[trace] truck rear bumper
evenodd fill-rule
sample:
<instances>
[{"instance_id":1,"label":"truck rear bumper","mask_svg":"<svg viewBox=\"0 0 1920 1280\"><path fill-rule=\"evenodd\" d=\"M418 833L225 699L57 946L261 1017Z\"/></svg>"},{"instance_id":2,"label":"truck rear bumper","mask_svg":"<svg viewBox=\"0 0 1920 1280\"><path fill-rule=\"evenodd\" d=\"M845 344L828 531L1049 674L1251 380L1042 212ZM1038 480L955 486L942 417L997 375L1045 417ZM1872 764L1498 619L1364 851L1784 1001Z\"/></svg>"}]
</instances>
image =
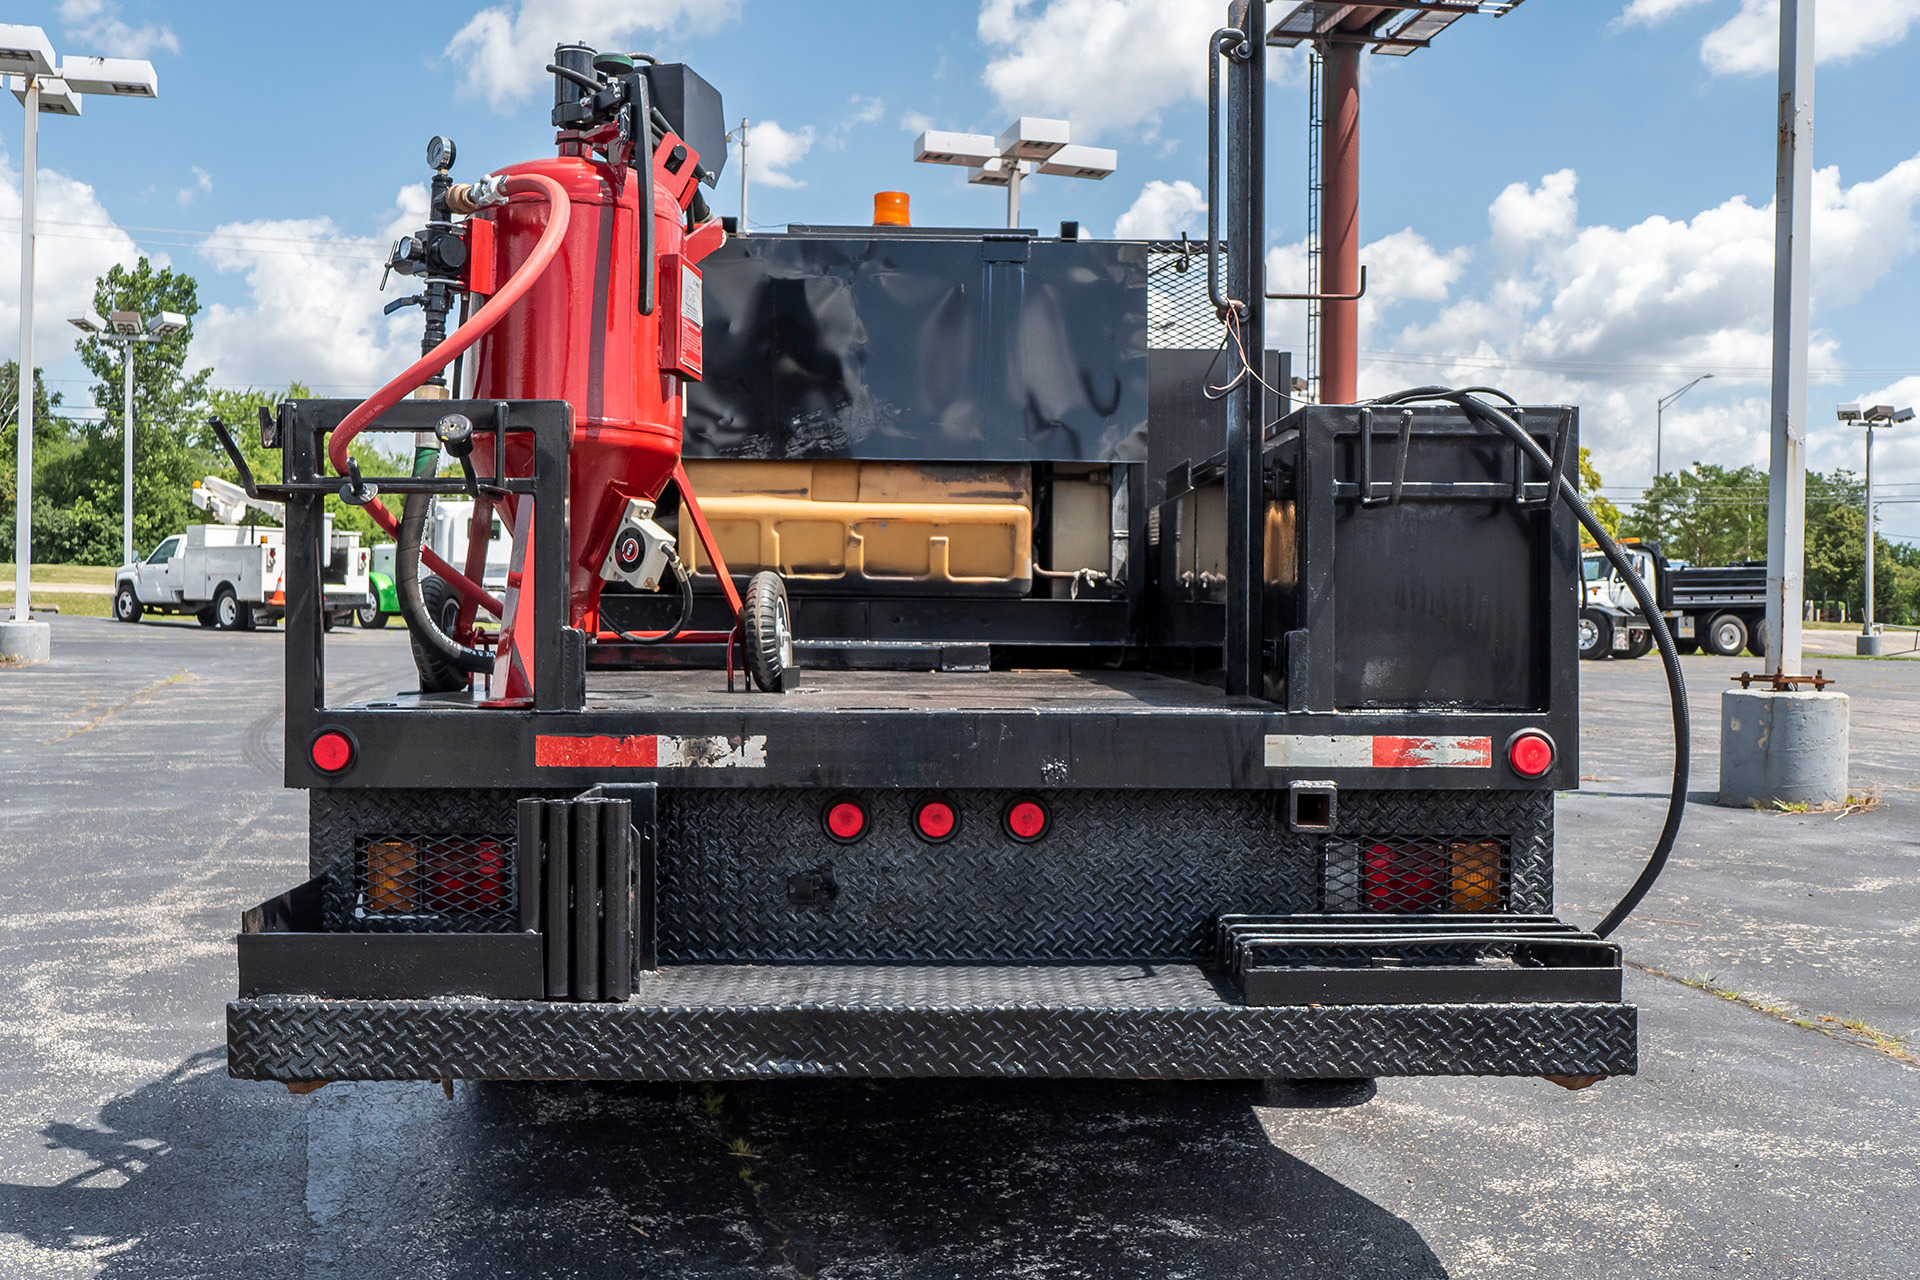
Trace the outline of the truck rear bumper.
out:
<instances>
[{"instance_id":1,"label":"truck rear bumper","mask_svg":"<svg viewBox=\"0 0 1920 1280\"><path fill-rule=\"evenodd\" d=\"M529 1080L577 1079L704 1080L799 1077L1307 1078L1417 1075L1604 1076L1633 1074L1637 1068L1637 1009L1622 1003L1397 1004L1259 1007L1242 1005L1230 981L1191 963L1133 963L1066 966L675 966L642 976L633 998L621 1003L563 1003L455 997L413 1000L342 1000L281 996L238 1000L228 1005L229 1071L236 1078L276 1081L446 1079Z\"/></svg>"}]
</instances>

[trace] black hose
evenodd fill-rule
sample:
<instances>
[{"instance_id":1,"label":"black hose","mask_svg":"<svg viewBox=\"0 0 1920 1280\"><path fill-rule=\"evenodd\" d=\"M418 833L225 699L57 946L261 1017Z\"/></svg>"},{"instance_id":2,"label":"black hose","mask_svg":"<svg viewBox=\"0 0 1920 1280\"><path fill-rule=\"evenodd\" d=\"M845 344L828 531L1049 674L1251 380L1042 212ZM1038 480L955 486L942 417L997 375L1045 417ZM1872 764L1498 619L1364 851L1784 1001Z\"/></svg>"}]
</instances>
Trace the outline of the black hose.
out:
<instances>
[{"instance_id":1,"label":"black hose","mask_svg":"<svg viewBox=\"0 0 1920 1280\"><path fill-rule=\"evenodd\" d=\"M491 674L495 666L492 654L461 645L442 631L427 609L420 588L420 552L426 518L433 500L432 493L407 494L397 535L395 566L397 603L411 634L460 671ZM415 477L432 477L438 469L439 450L416 446L413 473Z\"/></svg>"},{"instance_id":2,"label":"black hose","mask_svg":"<svg viewBox=\"0 0 1920 1280\"><path fill-rule=\"evenodd\" d=\"M1416 401L1434 401L1455 404L1477 422L1491 426L1512 441L1559 486L1559 493L1623 579L1649 624L1659 649L1669 688L1675 747L1674 766L1666 820L1645 866L1626 893L1592 930L1598 937L1608 936L1634 911L1658 879L1671 854L1684 813L1690 770L1690 718L1684 680L1676 649L1657 602L1624 553L1581 499L1576 486L1554 468L1553 461L1531 436L1506 413L1480 396L1496 396L1517 408L1518 402L1505 393L1489 387L1454 388L1427 386L1398 392L1369 403L1398 405Z\"/></svg>"},{"instance_id":3,"label":"black hose","mask_svg":"<svg viewBox=\"0 0 1920 1280\"><path fill-rule=\"evenodd\" d=\"M670 629L654 637L638 636L609 625L609 629L626 642L638 645L658 645L673 641L690 623L694 607L694 591L690 575L676 554L669 562L678 579L681 591L682 603L679 617Z\"/></svg>"}]
</instances>

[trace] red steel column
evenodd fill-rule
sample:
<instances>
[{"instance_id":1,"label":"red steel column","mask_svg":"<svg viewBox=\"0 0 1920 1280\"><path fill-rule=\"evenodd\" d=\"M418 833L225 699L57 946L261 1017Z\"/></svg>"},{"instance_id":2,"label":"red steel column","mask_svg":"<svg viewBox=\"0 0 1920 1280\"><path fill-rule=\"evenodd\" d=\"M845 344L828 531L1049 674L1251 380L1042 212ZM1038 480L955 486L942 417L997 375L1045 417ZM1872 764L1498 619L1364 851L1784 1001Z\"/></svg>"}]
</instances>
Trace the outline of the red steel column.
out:
<instances>
[{"instance_id":1,"label":"red steel column","mask_svg":"<svg viewBox=\"0 0 1920 1280\"><path fill-rule=\"evenodd\" d=\"M1321 217L1322 253L1321 291L1330 294L1352 294L1359 290L1359 62L1362 50L1357 43L1328 43L1324 48L1322 120L1323 187ZM1353 301L1327 301L1316 304L1321 307L1319 369L1322 404L1350 404L1357 399L1358 303Z\"/></svg>"}]
</instances>

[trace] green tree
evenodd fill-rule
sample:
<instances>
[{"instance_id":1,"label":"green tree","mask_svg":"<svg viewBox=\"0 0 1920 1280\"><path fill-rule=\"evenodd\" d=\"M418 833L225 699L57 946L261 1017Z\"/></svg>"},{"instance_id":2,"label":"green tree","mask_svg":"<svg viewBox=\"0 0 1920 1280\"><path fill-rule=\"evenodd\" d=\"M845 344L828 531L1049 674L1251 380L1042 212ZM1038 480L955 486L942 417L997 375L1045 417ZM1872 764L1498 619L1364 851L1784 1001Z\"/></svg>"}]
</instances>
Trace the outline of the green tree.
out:
<instances>
[{"instance_id":1,"label":"green tree","mask_svg":"<svg viewBox=\"0 0 1920 1280\"><path fill-rule=\"evenodd\" d=\"M178 312L189 320L184 331L133 347L134 495L134 539L137 550L147 549L188 522L192 481L203 473L209 453L201 422L211 370L186 373L194 316L198 314L197 283L190 275L154 266L143 256L132 270L116 263L95 285L93 309L103 316L117 310L135 310L150 318L162 311ZM101 419L81 424L68 434L67 446L50 449L44 465L36 461L35 547L45 546L47 559L103 564L118 563L121 549L122 426L124 402L121 347L91 334L76 345L81 362L99 379L91 393Z\"/></svg>"},{"instance_id":2,"label":"green tree","mask_svg":"<svg viewBox=\"0 0 1920 1280\"><path fill-rule=\"evenodd\" d=\"M1658 476L1623 523L1628 534L1659 543L1667 557L1704 565L1719 565L1764 558L1766 553L1767 474L1752 466L1731 469L1718 465L1696 463L1691 468Z\"/></svg>"},{"instance_id":3,"label":"green tree","mask_svg":"<svg viewBox=\"0 0 1920 1280\"><path fill-rule=\"evenodd\" d=\"M15 552L16 512L18 498L17 469L19 371L15 360L0 365L0 560L11 561ZM42 370L36 367L34 381L34 419L35 475L39 476L49 455L64 448L74 425L58 412L63 400L59 393L47 393ZM48 558L36 535L34 554L37 561L45 562Z\"/></svg>"},{"instance_id":4,"label":"green tree","mask_svg":"<svg viewBox=\"0 0 1920 1280\"><path fill-rule=\"evenodd\" d=\"M1618 534L1622 519L1622 514L1617 506L1601 495L1602 481L1600 474L1591 461L1591 450L1582 445L1579 449L1579 477L1578 486L1582 497L1597 520L1611 534Z\"/></svg>"}]
</instances>

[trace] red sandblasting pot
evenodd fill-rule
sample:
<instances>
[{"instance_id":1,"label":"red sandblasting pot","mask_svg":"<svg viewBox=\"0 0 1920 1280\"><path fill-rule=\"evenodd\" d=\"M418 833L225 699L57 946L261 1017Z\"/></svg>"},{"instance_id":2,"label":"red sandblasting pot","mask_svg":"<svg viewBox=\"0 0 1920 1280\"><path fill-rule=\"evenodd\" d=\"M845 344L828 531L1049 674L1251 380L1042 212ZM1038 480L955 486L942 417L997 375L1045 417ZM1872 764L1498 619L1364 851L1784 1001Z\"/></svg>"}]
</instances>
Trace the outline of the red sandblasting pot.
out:
<instances>
[{"instance_id":1,"label":"red sandblasting pot","mask_svg":"<svg viewBox=\"0 0 1920 1280\"><path fill-rule=\"evenodd\" d=\"M616 190L607 166L574 156L559 156L506 167L501 174L540 174L558 181L569 197L571 221L555 261L513 310L476 345L477 374L473 395L481 399L565 399L574 413L570 475L569 624L594 632L602 580L598 571L629 499L657 500L680 456L682 415L678 376L661 372L659 325L663 313L673 320L678 308L655 305L652 315L640 313L644 273L655 269L640 260L638 218L647 172L630 170ZM488 208L475 215L495 223L495 278L503 280L530 254L547 219L544 202L532 201ZM655 254L679 255L684 237L677 200L664 189L653 194ZM531 441L517 440L510 447L509 472L527 474L531 466ZM473 454L476 470L490 475L491 459L484 445Z\"/></svg>"}]
</instances>

